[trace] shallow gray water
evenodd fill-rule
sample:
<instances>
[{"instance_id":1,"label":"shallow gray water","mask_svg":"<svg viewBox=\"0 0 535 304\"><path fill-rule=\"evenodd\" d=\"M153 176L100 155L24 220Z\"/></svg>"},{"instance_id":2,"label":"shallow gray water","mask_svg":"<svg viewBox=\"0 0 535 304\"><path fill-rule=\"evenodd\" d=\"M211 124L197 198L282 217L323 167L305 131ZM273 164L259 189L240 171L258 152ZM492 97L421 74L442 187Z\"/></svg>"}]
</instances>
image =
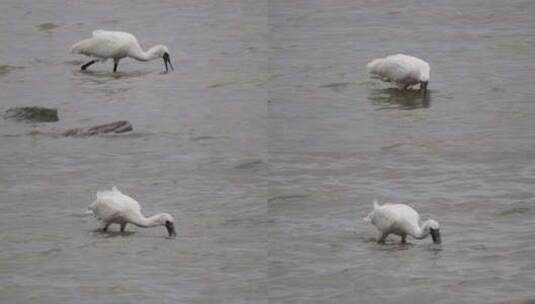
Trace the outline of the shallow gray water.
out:
<instances>
[{"instance_id":1,"label":"shallow gray water","mask_svg":"<svg viewBox=\"0 0 535 304\"><path fill-rule=\"evenodd\" d=\"M535 5L529 1L359 1L338 0L332 1L184 1L91 3L66 1L5 1L0 3L0 112L12 106L40 105L59 108L59 123L31 124L0 120L0 303L361 303L525 303L535 300L535 223L535 114L533 81L535 74ZM128 30L137 36L144 48L161 42L170 48L176 72L163 75L163 62L140 63L123 59L116 74L111 73L112 63L93 65L87 73L78 71L83 59L67 53L70 45L99 28ZM147 215L166 210L177 218L177 239L165 239L165 228L142 229L128 226L129 233L96 233L96 220L83 214L97 191L114 185L140 201ZM376 245L372 228L361 220L370 211L373 198L411 204L425 217L431 216L440 222L444 241L440 248L423 239L402 247L394 237L385 245ZM368 78L363 68L370 59L398 52L410 53L431 62L430 93L425 100L415 92L401 93ZM42 136L16 136L35 128L60 129L105 123L116 120L129 120L135 128L131 134L85 138L53 138Z\"/></svg>"}]
</instances>

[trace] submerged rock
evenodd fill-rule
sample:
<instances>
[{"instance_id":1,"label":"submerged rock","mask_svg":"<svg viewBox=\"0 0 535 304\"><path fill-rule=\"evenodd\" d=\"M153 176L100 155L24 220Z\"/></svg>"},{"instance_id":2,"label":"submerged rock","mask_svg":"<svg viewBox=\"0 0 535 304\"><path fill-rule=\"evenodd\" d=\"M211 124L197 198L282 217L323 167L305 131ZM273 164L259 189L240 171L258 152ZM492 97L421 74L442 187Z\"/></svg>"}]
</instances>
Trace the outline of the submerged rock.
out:
<instances>
[{"instance_id":1,"label":"submerged rock","mask_svg":"<svg viewBox=\"0 0 535 304\"><path fill-rule=\"evenodd\" d=\"M10 72L14 70L21 69L25 68L21 66L4 65L0 65L0 76L6 75Z\"/></svg>"},{"instance_id":2,"label":"submerged rock","mask_svg":"<svg viewBox=\"0 0 535 304\"><path fill-rule=\"evenodd\" d=\"M77 128L69 129L60 133L61 136L71 136L76 137L91 136L100 134L113 133L122 133L132 131L133 129L132 125L127 121L119 121L111 123L84 128Z\"/></svg>"},{"instance_id":3,"label":"submerged rock","mask_svg":"<svg viewBox=\"0 0 535 304\"><path fill-rule=\"evenodd\" d=\"M47 22L48 23L43 23L35 26L41 31L49 31L51 30L59 27L60 26L53 23Z\"/></svg>"},{"instance_id":4,"label":"submerged rock","mask_svg":"<svg viewBox=\"0 0 535 304\"><path fill-rule=\"evenodd\" d=\"M6 119L14 119L20 121L43 122L55 122L59 120L58 113L57 109L53 109L40 107L19 107L15 108L11 108L6 111L3 116Z\"/></svg>"},{"instance_id":5,"label":"submerged rock","mask_svg":"<svg viewBox=\"0 0 535 304\"><path fill-rule=\"evenodd\" d=\"M75 137L85 137L89 136L100 135L110 133L122 133L132 131L133 129L132 125L127 121L118 121L110 123L90 127L82 128L75 128L69 129L62 131L48 131L34 130L28 133L31 135L47 135L52 136Z\"/></svg>"}]
</instances>

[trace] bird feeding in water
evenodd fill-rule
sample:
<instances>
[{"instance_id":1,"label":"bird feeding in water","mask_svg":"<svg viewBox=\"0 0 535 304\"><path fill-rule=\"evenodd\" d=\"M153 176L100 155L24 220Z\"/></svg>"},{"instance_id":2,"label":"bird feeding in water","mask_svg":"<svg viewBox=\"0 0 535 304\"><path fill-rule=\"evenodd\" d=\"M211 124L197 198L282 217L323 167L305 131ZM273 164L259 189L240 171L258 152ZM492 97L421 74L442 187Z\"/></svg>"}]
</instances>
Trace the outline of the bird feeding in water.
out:
<instances>
[{"instance_id":1,"label":"bird feeding in water","mask_svg":"<svg viewBox=\"0 0 535 304\"><path fill-rule=\"evenodd\" d=\"M115 223L120 225L120 231L124 232L125 228L128 223L145 228L159 226L165 226L170 237L176 236L173 217L167 213L160 213L147 218L141 213L141 209L139 203L132 198L122 193L114 186L111 191L98 191L96 195L96 200L88 206L88 210L97 218L101 221L100 229L105 233L111 224Z\"/></svg>"},{"instance_id":2,"label":"bird feeding in water","mask_svg":"<svg viewBox=\"0 0 535 304\"><path fill-rule=\"evenodd\" d=\"M415 57L402 54L398 54L376 59L367 64L367 70L371 77L379 79L386 82L393 82L399 87L405 89L419 84L421 90L426 91L428 83L430 79L430 67L428 63L421 59Z\"/></svg>"},{"instance_id":3,"label":"bird feeding in water","mask_svg":"<svg viewBox=\"0 0 535 304\"><path fill-rule=\"evenodd\" d=\"M109 59L113 59L114 65L113 72L117 71L118 64L121 59L127 57L133 58L139 61L148 61L159 58L163 58L166 73L169 71L168 64L172 71L174 68L171 62L168 48L164 45L158 45L154 46L147 51L143 51L135 36L126 32L98 30L92 32L93 37L88 39L83 40L76 43L71 47L71 52L77 54L82 54L91 57L92 60L82 65L80 70L85 70L91 65L97 62L103 62Z\"/></svg>"},{"instance_id":4,"label":"bird feeding in water","mask_svg":"<svg viewBox=\"0 0 535 304\"><path fill-rule=\"evenodd\" d=\"M384 243L386 238L389 234L395 234L401 237L402 243L406 243L406 237L409 235L417 239L424 239L430 234L434 244L441 244L441 239L438 221L430 219L422 223L422 225L419 224L420 218L419 214L410 206L403 204L389 204L379 205L377 201L374 201L373 210L364 220L371 222L379 231L380 235L377 242Z\"/></svg>"}]
</instances>

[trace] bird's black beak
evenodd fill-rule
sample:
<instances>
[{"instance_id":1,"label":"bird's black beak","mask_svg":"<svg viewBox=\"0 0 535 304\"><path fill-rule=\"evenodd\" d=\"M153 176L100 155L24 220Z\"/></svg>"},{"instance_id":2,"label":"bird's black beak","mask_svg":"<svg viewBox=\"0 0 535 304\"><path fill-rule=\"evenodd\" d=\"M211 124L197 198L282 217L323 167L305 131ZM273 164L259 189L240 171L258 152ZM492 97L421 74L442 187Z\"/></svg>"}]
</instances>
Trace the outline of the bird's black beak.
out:
<instances>
[{"instance_id":1,"label":"bird's black beak","mask_svg":"<svg viewBox=\"0 0 535 304\"><path fill-rule=\"evenodd\" d=\"M441 244L441 237L439 229L432 229L431 227L430 232L431 236L434 244Z\"/></svg>"},{"instance_id":2,"label":"bird's black beak","mask_svg":"<svg viewBox=\"0 0 535 304\"><path fill-rule=\"evenodd\" d=\"M170 60L170 57L168 53L164 53L163 58L166 71L167 72L169 71L168 67L168 63L172 71L174 71L174 68Z\"/></svg>"},{"instance_id":3,"label":"bird's black beak","mask_svg":"<svg viewBox=\"0 0 535 304\"><path fill-rule=\"evenodd\" d=\"M166 228L169 234L169 237L173 237L176 236L175 227L174 229L174 224L172 222L168 221L167 221L165 225Z\"/></svg>"},{"instance_id":4,"label":"bird's black beak","mask_svg":"<svg viewBox=\"0 0 535 304\"><path fill-rule=\"evenodd\" d=\"M428 81L422 81L420 84L421 91L422 89L424 93L426 93L428 84Z\"/></svg>"}]
</instances>

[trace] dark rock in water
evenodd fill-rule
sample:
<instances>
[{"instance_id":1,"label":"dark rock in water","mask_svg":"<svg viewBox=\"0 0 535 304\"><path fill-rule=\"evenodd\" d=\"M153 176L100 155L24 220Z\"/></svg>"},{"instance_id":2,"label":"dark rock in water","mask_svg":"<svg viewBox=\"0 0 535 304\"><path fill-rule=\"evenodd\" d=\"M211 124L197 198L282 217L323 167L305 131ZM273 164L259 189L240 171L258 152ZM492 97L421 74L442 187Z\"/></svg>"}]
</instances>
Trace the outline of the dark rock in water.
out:
<instances>
[{"instance_id":1,"label":"dark rock in water","mask_svg":"<svg viewBox=\"0 0 535 304\"><path fill-rule=\"evenodd\" d=\"M63 131L53 130L33 130L27 133L27 135L44 135L56 137L85 137L97 135L102 135L111 133L115 133L117 134L132 131L133 129L132 125L127 121L118 121L110 123L90 127L80 128L76 128L68 129Z\"/></svg>"},{"instance_id":2,"label":"dark rock in water","mask_svg":"<svg viewBox=\"0 0 535 304\"><path fill-rule=\"evenodd\" d=\"M51 30L59 27L60 26L53 23L47 22L49 23L43 23L35 26L41 31L49 31Z\"/></svg>"},{"instance_id":3,"label":"dark rock in water","mask_svg":"<svg viewBox=\"0 0 535 304\"><path fill-rule=\"evenodd\" d=\"M15 119L20 121L43 122L55 122L59 120L58 115L57 109L53 109L40 107L19 107L15 108L11 108L6 111L3 117L6 119Z\"/></svg>"},{"instance_id":4,"label":"dark rock in water","mask_svg":"<svg viewBox=\"0 0 535 304\"><path fill-rule=\"evenodd\" d=\"M84 128L77 128L69 129L60 133L61 136L72 137L81 137L98 135L110 133L122 133L132 131L133 129L132 125L127 121L118 121L111 123Z\"/></svg>"},{"instance_id":5,"label":"dark rock in water","mask_svg":"<svg viewBox=\"0 0 535 304\"><path fill-rule=\"evenodd\" d=\"M0 66L0 76L6 75L10 72L14 70L21 69L25 68L21 66L2 65L0 65Z\"/></svg>"}]
</instances>

